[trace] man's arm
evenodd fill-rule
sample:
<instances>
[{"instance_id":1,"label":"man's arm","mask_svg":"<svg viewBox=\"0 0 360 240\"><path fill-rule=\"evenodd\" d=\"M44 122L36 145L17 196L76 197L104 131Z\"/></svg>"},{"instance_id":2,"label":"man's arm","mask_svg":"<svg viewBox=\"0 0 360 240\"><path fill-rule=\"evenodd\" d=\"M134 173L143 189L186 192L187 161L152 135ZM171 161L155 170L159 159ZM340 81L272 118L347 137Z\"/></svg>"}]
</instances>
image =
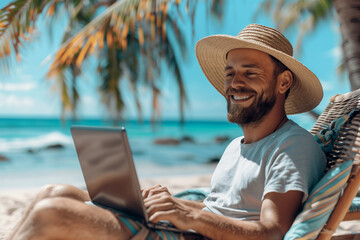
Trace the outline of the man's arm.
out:
<instances>
[{"instance_id":1,"label":"man's arm","mask_svg":"<svg viewBox=\"0 0 360 240\"><path fill-rule=\"evenodd\" d=\"M290 191L286 193L268 193L265 197L262 203L260 221L242 221L227 217L218 215L189 206L182 201L173 197L165 192L153 195L145 199L145 205L152 222L157 222L161 220L167 220L174 224L177 228L184 230L188 229L192 229L205 236L215 239L282 239L290 227L302 205L303 192L297 191Z\"/></svg>"}]
</instances>

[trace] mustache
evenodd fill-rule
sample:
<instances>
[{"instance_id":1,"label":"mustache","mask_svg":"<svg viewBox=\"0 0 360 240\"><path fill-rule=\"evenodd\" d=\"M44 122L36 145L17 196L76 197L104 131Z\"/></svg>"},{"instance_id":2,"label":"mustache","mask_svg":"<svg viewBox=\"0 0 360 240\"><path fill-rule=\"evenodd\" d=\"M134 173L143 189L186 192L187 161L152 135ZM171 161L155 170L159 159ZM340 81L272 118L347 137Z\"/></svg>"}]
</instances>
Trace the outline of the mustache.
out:
<instances>
[{"instance_id":1,"label":"mustache","mask_svg":"<svg viewBox=\"0 0 360 240\"><path fill-rule=\"evenodd\" d=\"M236 88L238 89L232 88L227 89L226 94L227 95L239 94L244 93L252 93L256 92L254 90L242 87L240 88Z\"/></svg>"}]
</instances>

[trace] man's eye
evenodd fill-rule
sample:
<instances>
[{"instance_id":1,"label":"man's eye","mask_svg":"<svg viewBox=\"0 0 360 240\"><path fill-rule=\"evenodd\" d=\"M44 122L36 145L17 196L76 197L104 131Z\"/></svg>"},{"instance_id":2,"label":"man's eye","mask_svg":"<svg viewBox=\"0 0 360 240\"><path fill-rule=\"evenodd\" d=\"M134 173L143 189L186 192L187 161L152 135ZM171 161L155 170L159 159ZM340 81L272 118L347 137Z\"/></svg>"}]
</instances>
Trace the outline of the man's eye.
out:
<instances>
[{"instance_id":1,"label":"man's eye","mask_svg":"<svg viewBox=\"0 0 360 240\"><path fill-rule=\"evenodd\" d=\"M234 73L228 73L227 72L226 77L230 77L234 76Z\"/></svg>"},{"instance_id":2,"label":"man's eye","mask_svg":"<svg viewBox=\"0 0 360 240\"><path fill-rule=\"evenodd\" d=\"M255 77L257 74L253 72L248 72L245 74L249 77Z\"/></svg>"}]
</instances>

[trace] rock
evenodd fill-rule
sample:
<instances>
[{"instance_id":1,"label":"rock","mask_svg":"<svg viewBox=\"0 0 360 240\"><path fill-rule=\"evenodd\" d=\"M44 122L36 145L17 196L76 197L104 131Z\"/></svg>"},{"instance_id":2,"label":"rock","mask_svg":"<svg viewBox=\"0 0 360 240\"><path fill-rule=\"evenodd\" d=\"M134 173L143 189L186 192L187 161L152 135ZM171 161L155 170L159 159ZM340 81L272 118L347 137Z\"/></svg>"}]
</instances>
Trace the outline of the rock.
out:
<instances>
[{"instance_id":1,"label":"rock","mask_svg":"<svg viewBox=\"0 0 360 240\"><path fill-rule=\"evenodd\" d=\"M229 141L230 138L227 136L219 136L215 138L215 142L220 143L226 142Z\"/></svg>"},{"instance_id":2,"label":"rock","mask_svg":"<svg viewBox=\"0 0 360 240\"><path fill-rule=\"evenodd\" d=\"M194 143L195 142L193 138L189 136L184 136L180 139L170 138L156 139L154 140L154 144L161 145L177 145L183 142L192 143Z\"/></svg>"},{"instance_id":3,"label":"rock","mask_svg":"<svg viewBox=\"0 0 360 240\"><path fill-rule=\"evenodd\" d=\"M195 142L193 138L189 136L184 136L181 138L181 142L195 143L193 142Z\"/></svg>"},{"instance_id":4,"label":"rock","mask_svg":"<svg viewBox=\"0 0 360 240\"><path fill-rule=\"evenodd\" d=\"M31 154L33 154L37 152L36 150L32 149L28 149L27 152Z\"/></svg>"},{"instance_id":5,"label":"rock","mask_svg":"<svg viewBox=\"0 0 360 240\"><path fill-rule=\"evenodd\" d=\"M54 144L46 146L44 149L62 149L65 147L61 144L57 143L58 144Z\"/></svg>"},{"instance_id":6,"label":"rock","mask_svg":"<svg viewBox=\"0 0 360 240\"><path fill-rule=\"evenodd\" d=\"M217 164L220 160L220 157L212 157L214 158L210 158L208 161L209 164L215 164L213 163Z\"/></svg>"},{"instance_id":7,"label":"rock","mask_svg":"<svg viewBox=\"0 0 360 240\"><path fill-rule=\"evenodd\" d=\"M44 150L55 149L61 149L65 148L65 146L59 143L54 143L56 144L51 144L44 147L38 148L31 148L27 149L27 152L31 154L34 154Z\"/></svg>"},{"instance_id":8,"label":"rock","mask_svg":"<svg viewBox=\"0 0 360 240\"><path fill-rule=\"evenodd\" d=\"M8 161L10 160L6 157L2 155L0 155L0 162L5 161L3 162Z\"/></svg>"},{"instance_id":9,"label":"rock","mask_svg":"<svg viewBox=\"0 0 360 240\"><path fill-rule=\"evenodd\" d=\"M161 145L177 145L181 142L179 140L171 138L165 138L163 139L158 139L154 140L154 144Z\"/></svg>"}]
</instances>

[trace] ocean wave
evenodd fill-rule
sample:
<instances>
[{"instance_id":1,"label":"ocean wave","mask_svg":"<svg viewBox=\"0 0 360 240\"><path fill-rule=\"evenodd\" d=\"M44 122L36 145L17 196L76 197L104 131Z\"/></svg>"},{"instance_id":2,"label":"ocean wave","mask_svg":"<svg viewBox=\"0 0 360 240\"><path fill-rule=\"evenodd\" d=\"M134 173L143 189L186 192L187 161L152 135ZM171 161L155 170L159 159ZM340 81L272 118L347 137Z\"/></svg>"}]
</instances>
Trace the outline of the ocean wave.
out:
<instances>
[{"instance_id":1,"label":"ocean wave","mask_svg":"<svg viewBox=\"0 0 360 240\"><path fill-rule=\"evenodd\" d=\"M72 145L73 143L72 138L60 132L54 131L56 132L51 132L47 134L36 137L30 138L17 138L9 140L7 139L0 139L0 152L14 151L23 150L38 150L46 148L53 146L63 146Z\"/></svg>"}]
</instances>

